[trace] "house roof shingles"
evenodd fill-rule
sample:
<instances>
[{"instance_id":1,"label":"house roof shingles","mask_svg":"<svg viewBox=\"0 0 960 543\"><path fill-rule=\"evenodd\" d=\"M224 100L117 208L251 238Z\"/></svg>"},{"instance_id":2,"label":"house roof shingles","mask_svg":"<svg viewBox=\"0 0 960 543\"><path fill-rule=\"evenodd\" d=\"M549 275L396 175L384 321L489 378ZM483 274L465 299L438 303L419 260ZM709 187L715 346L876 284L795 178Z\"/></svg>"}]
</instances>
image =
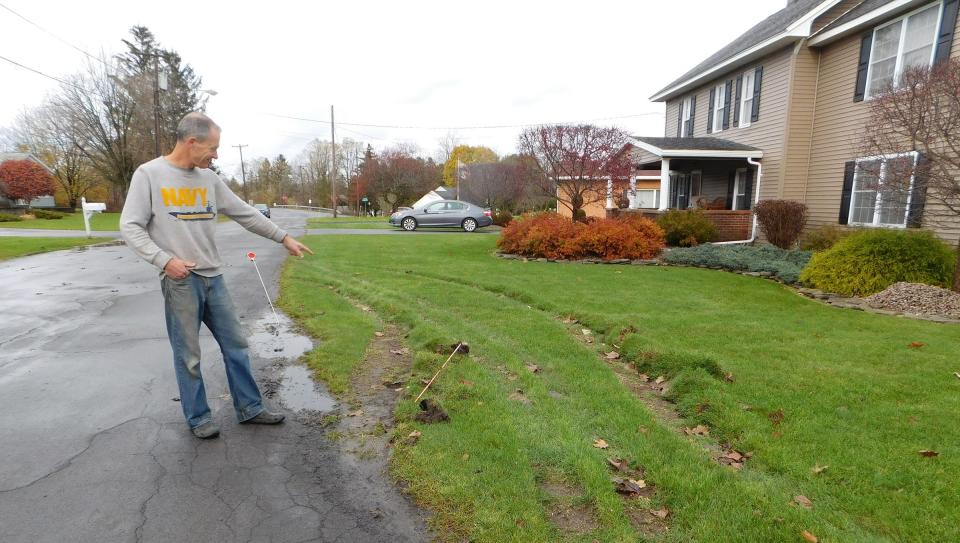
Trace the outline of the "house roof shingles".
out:
<instances>
[{"instance_id":1,"label":"house roof shingles","mask_svg":"<svg viewBox=\"0 0 960 543\"><path fill-rule=\"evenodd\" d=\"M653 146L665 151L684 151L688 150L711 151L760 151L760 149L735 142L718 138L708 137L641 137L633 136L633 139Z\"/></svg>"},{"instance_id":2,"label":"house roof shingles","mask_svg":"<svg viewBox=\"0 0 960 543\"><path fill-rule=\"evenodd\" d=\"M794 0L780 10L771 15L716 52L657 92L654 96L661 94L717 64L722 62L784 31L792 24L808 13L824 0Z\"/></svg>"},{"instance_id":3,"label":"house roof shingles","mask_svg":"<svg viewBox=\"0 0 960 543\"><path fill-rule=\"evenodd\" d=\"M890 0L865 0L848 11L818 31L818 35L843 25L890 3ZM893 13L898 13L915 9L924 4L921 2L906 5Z\"/></svg>"}]
</instances>

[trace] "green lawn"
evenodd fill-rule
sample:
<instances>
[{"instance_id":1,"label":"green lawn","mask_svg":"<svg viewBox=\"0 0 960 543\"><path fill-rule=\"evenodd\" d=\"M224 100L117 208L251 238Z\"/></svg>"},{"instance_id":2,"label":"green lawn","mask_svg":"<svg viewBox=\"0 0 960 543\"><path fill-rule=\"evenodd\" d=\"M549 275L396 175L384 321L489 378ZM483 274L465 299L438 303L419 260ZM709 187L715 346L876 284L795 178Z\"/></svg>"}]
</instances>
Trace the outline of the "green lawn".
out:
<instances>
[{"instance_id":1,"label":"green lawn","mask_svg":"<svg viewBox=\"0 0 960 543\"><path fill-rule=\"evenodd\" d=\"M61 219L30 219L17 222L0 222L0 228L48 229L58 230L85 230L82 212L76 212L71 214L67 214ZM99 213L92 216L90 220L91 230L98 231L118 231L120 213Z\"/></svg>"},{"instance_id":2,"label":"green lawn","mask_svg":"<svg viewBox=\"0 0 960 543\"><path fill-rule=\"evenodd\" d=\"M395 228L387 223L389 216L380 216L376 217L364 216L341 216L337 218L329 217L312 218L308 220L308 228L327 229L389 229Z\"/></svg>"},{"instance_id":3,"label":"green lawn","mask_svg":"<svg viewBox=\"0 0 960 543\"><path fill-rule=\"evenodd\" d=\"M110 241L103 239L71 238L51 238L29 237L0 237L0 261L28 255L71 248L74 247Z\"/></svg>"},{"instance_id":4,"label":"green lawn","mask_svg":"<svg viewBox=\"0 0 960 543\"><path fill-rule=\"evenodd\" d=\"M396 444L391 468L420 503L434 511L431 523L441 539L488 541L634 541L639 537L626 516L630 509L668 507L670 528L663 541L801 541L804 529L825 541L946 541L959 539L960 481L960 380L952 375L960 369L960 328L834 308L801 297L777 283L723 272L690 268L582 265L509 261L493 258L493 236L322 236L304 240L318 255L290 262L284 273L284 298L295 292L299 319L311 319L314 332L339 326L340 310L362 314L316 286L329 285L411 331L407 341L417 352L411 386L397 413L399 442L416 427L423 434L417 445ZM715 463L703 447L704 438L685 436L655 418L621 383L593 349L573 336L582 326L593 330L598 342L621 345L624 356L652 374L670 377L671 396L689 424L706 424L713 439L754 454L740 473ZM461 339L471 344L470 356L449 366L431 392L451 415L450 423L430 425L412 423L419 380L432 374L443 360L431 347ZM626 501L614 492L605 458L621 456L644 468L646 482L657 487L652 502ZM598 528L584 534L561 532L548 520L557 504L587 508ZM557 498L544 490L544 482L563 482L580 492ZM812 509L789 504L797 494L812 500ZM332 374L349 372L353 365L339 360ZM610 444L608 451L591 446L598 437ZM578 318L583 326L562 323L567 314ZM313 366L329 366L328 358L312 357ZM544 370L534 375L524 367L532 362ZM362 342L372 334L363 330L351 340ZM938 451L937 457L921 457L919 450ZM516 402L518 388L531 404Z\"/></svg>"}]
</instances>

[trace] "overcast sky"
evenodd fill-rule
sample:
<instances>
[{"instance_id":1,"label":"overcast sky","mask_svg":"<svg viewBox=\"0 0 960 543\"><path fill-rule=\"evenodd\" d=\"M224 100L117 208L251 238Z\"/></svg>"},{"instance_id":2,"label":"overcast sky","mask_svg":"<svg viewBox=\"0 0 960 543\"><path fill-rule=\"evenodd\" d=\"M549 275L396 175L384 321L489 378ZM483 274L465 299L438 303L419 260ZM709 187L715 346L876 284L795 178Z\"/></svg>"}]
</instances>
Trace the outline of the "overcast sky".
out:
<instances>
[{"instance_id":1,"label":"overcast sky","mask_svg":"<svg viewBox=\"0 0 960 543\"><path fill-rule=\"evenodd\" d=\"M230 175L239 167L238 143L247 144L243 158L284 154L293 159L313 137L330 140L330 124L284 119L280 115L328 121L330 105L336 106L337 137L365 141L380 149L400 142L416 144L424 155L435 155L439 139L451 131L464 143L489 146L501 154L513 153L520 127L462 128L581 121L618 125L638 135L664 135L663 104L649 102L649 96L757 22L785 5L786 0L738 0L735 4L705 0L675 0L670 2L560 1L415 2L370 0L363 2L214 1L183 2L0 0L0 55L55 77L77 72L88 59L58 38L90 53L119 53L132 25L147 25L164 47L175 49L203 78L203 87L217 91L206 110L223 128L219 165ZM58 83L0 60L0 126L7 126L19 111L39 104ZM44 32L8 11L14 11L50 32ZM348 123L416 128L381 128Z\"/></svg>"}]
</instances>

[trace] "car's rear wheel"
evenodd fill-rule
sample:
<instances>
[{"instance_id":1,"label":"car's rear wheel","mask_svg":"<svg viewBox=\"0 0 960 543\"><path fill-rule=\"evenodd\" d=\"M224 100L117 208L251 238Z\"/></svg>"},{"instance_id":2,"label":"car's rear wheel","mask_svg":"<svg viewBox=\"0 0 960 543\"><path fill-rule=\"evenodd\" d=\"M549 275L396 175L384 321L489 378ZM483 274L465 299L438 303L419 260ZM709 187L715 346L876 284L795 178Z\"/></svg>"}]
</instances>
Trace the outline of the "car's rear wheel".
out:
<instances>
[{"instance_id":1,"label":"car's rear wheel","mask_svg":"<svg viewBox=\"0 0 960 543\"><path fill-rule=\"evenodd\" d=\"M406 231L414 231L417 227L417 222L414 218L410 217L405 217L401 222L401 227Z\"/></svg>"},{"instance_id":2,"label":"car's rear wheel","mask_svg":"<svg viewBox=\"0 0 960 543\"><path fill-rule=\"evenodd\" d=\"M477 228L478 224L476 220L468 217L469 218L464 219L462 223L462 227L464 231L469 232L474 232Z\"/></svg>"}]
</instances>

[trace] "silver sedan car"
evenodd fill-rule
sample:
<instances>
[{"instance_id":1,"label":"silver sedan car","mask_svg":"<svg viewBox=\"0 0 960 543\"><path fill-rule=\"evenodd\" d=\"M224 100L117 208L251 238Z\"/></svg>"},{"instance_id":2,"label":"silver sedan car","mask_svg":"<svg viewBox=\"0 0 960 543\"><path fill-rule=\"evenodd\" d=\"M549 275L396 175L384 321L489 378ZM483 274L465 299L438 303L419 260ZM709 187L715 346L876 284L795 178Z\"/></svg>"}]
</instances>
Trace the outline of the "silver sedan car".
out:
<instances>
[{"instance_id":1,"label":"silver sedan car","mask_svg":"<svg viewBox=\"0 0 960 543\"><path fill-rule=\"evenodd\" d=\"M407 231L412 231L420 227L459 227L468 232L472 232L479 228L492 225L491 211L467 202L451 200L440 200L425 204L417 208L412 209L400 210L392 214L388 222L392 225L400 227Z\"/></svg>"}]
</instances>

